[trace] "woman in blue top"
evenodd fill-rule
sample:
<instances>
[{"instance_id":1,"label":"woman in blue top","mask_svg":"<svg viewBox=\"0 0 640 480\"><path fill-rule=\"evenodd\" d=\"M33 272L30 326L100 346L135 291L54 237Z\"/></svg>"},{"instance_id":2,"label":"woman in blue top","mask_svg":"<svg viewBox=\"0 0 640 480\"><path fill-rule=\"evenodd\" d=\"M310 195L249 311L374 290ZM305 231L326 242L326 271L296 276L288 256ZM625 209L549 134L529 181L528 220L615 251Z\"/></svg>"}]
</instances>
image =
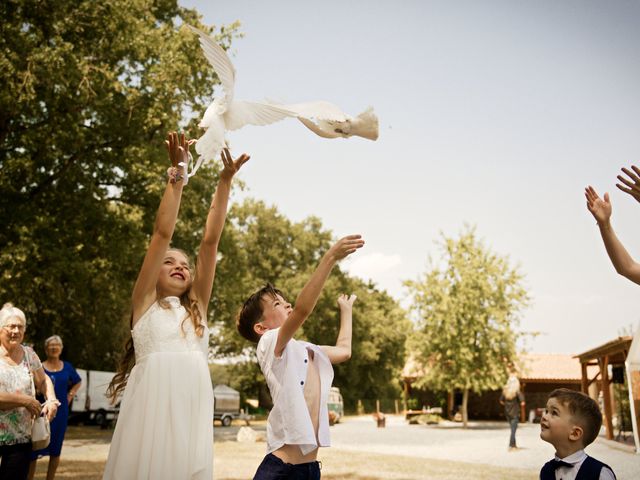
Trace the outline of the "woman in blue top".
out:
<instances>
[{"instance_id":1,"label":"woman in blue top","mask_svg":"<svg viewBox=\"0 0 640 480\"><path fill-rule=\"evenodd\" d=\"M61 336L53 335L45 340L44 346L47 358L43 363L44 370L53 382L56 395L61 404L57 411L57 415L51 423L51 436L49 446L44 449L33 452L29 472L29 480L33 479L35 472L37 459L42 456L50 456L46 480L53 480L60 461L61 450L66 430L70 403L81 386L81 379L73 366L69 363L60 359L63 348Z\"/></svg>"}]
</instances>

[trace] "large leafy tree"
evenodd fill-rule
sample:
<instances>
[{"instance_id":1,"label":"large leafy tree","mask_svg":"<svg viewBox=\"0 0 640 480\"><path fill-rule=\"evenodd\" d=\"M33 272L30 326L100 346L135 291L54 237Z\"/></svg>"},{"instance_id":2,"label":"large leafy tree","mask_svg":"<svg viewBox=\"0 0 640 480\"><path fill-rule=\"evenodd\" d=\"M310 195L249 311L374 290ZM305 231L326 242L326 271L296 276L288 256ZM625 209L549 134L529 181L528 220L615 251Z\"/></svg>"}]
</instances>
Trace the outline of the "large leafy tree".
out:
<instances>
[{"instance_id":1,"label":"large leafy tree","mask_svg":"<svg viewBox=\"0 0 640 480\"><path fill-rule=\"evenodd\" d=\"M416 384L436 390L450 391L457 389L463 392L462 416L465 427L467 423L467 404L469 391L480 392L498 388L506 381L508 363L515 361L516 353L518 314L528 304L528 297L519 272L509 265L508 258L493 253L477 238L474 229L467 227L457 239L442 236L442 261L438 264L433 263L428 271L418 280L405 282L413 298L413 310L417 318L417 331L410 341L410 348L416 352L421 363L425 366L426 374Z\"/></svg>"},{"instance_id":2,"label":"large leafy tree","mask_svg":"<svg viewBox=\"0 0 640 480\"><path fill-rule=\"evenodd\" d=\"M181 125L195 134L195 118L209 101L216 78L205 65L197 40L181 24L186 22L201 27L197 12L180 7L175 0L117 0L102 2L87 0L4 0L0 5L0 153L0 267L0 300L10 301L25 310L29 321L28 338L36 344L55 331L64 337L67 357L86 368L112 368L114 357L119 354L131 288L144 253L163 186L167 163L163 145L165 133ZM202 227L195 220L204 218L216 169L202 169L186 193L181 237L189 250ZM217 40L227 47L238 29L236 24L218 29Z\"/></svg>"}]
</instances>

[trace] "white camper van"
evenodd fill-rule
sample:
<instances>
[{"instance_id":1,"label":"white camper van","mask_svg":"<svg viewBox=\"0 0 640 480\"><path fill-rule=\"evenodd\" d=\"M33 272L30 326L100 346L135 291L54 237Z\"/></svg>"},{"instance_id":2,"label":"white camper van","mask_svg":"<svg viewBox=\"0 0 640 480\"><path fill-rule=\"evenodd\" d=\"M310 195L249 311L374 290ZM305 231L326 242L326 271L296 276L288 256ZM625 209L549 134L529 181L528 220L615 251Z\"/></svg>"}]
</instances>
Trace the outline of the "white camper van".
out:
<instances>
[{"instance_id":1,"label":"white camper van","mask_svg":"<svg viewBox=\"0 0 640 480\"><path fill-rule=\"evenodd\" d=\"M76 369L82 380L82 384L80 389L76 394L72 402L69 414L69 419L70 423L77 422L92 422L103 428L110 426L117 417L119 406L119 401L113 406L106 395L107 388L116 372L111 372L92 370Z\"/></svg>"}]
</instances>

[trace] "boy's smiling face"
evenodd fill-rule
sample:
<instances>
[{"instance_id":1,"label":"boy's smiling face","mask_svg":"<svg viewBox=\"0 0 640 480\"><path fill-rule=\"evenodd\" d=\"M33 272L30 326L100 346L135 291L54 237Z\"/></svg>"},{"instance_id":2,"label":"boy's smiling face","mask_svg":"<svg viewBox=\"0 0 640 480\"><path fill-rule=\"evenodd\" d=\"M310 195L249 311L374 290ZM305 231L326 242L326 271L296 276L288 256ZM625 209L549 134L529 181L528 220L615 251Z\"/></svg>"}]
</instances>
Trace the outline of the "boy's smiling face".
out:
<instances>
[{"instance_id":1,"label":"boy's smiling face","mask_svg":"<svg viewBox=\"0 0 640 480\"><path fill-rule=\"evenodd\" d=\"M582 429L575 421L568 407L554 397L550 397L547 402L546 408L541 420L541 430L540 435L541 439L550 443L558 450L575 442L582 439Z\"/></svg>"}]
</instances>

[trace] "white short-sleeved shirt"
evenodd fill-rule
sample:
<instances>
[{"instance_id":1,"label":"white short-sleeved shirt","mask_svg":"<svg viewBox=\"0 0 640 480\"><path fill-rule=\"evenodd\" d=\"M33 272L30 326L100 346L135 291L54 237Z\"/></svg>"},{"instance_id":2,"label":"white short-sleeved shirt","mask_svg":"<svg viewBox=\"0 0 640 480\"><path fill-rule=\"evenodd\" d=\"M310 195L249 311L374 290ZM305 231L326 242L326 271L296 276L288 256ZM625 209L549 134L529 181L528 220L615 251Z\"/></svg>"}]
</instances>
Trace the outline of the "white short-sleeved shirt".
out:
<instances>
[{"instance_id":1,"label":"white short-sleeved shirt","mask_svg":"<svg viewBox=\"0 0 640 480\"><path fill-rule=\"evenodd\" d=\"M317 345L292 339L286 345L281 357L275 357L275 350L279 329L270 330L263 334L257 346L257 358L268 385L274 405L269 415L267 423L267 453L271 453L286 444L299 446L303 456L317 448L329 446L330 442L327 401L333 377L333 369L328 357ZM317 366L320 379L320 402L318 432L317 440L304 395L304 385L306 381L309 358L308 348L314 352L314 360Z\"/></svg>"},{"instance_id":2,"label":"white short-sleeved shirt","mask_svg":"<svg viewBox=\"0 0 640 480\"><path fill-rule=\"evenodd\" d=\"M559 458L556 454L555 459L560 460L572 464L572 467L564 466L558 467L555 472L556 480L575 480L579 470L583 463L586 459L587 455L584 450L580 450L564 458ZM603 467L600 472L599 480L615 480L615 476L609 468Z\"/></svg>"}]
</instances>

